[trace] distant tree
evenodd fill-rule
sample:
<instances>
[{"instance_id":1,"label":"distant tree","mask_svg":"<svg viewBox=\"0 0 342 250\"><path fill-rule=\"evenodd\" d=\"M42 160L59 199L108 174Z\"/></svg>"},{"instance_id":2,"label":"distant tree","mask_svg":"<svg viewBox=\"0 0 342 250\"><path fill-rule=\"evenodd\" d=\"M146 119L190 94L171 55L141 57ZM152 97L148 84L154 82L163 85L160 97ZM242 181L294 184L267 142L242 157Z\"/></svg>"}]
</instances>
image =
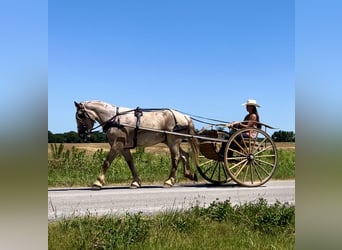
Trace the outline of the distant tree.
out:
<instances>
[{"instance_id":1,"label":"distant tree","mask_svg":"<svg viewBox=\"0 0 342 250\"><path fill-rule=\"evenodd\" d=\"M107 139L106 135L107 134L97 131L93 133L92 133L90 137L89 142L98 143L108 142L107 141Z\"/></svg>"},{"instance_id":2,"label":"distant tree","mask_svg":"<svg viewBox=\"0 0 342 250\"><path fill-rule=\"evenodd\" d=\"M85 142L79 136L77 132L71 131L63 133L60 133L54 134L50 131L48 131L48 143L78 143ZM106 134L97 131L93 133L92 133L86 142L99 143L107 142Z\"/></svg>"},{"instance_id":3,"label":"distant tree","mask_svg":"<svg viewBox=\"0 0 342 250\"><path fill-rule=\"evenodd\" d=\"M280 130L273 133L272 138L274 142L295 142L295 133L291 131L284 131Z\"/></svg>"},{"instance_id":4,"label":"distant tree","mask_svg":"<svg viewBox=\"0 0 342 250\"><path fill-rule=\"evenodd\" d=\"M72 131L65 133L64 134L64 141L67 143L78 143L82 142L81 138L79 136L76 132Z\"/></svg>"},{"instance_id":5,"label":"distant tree","mask_svg":"<svg viewBox=\"0 0 342 250\"><path fill-rule=\"evenodd\" d=\"M68 135L67 137L64 132L63 134L61 133L53 134L51 131L48 131L48 143L65 143L68 139Z\"/></svg>"},{"instance_id":6,"label":"distant tree","mask_svg":"<svg viewBox=\"0 0 342 250\"><path fill-rule=\"evenodd\" d=\"M49 139L48 137L48 142L51 143L64 143L65 141L64 139L66 138L62 135L64 134L52 134L51 134Z\"/></svg>"},{"instance_id":7,"label":"distant tree","mask_svg":"<svg viewBox=\"0 0 342 250\"><path fill-rule=\"evenodd\" d=\"M54 134L50 131L48 129L48 142L54 143Z\"/></svg>"}]
</instances>

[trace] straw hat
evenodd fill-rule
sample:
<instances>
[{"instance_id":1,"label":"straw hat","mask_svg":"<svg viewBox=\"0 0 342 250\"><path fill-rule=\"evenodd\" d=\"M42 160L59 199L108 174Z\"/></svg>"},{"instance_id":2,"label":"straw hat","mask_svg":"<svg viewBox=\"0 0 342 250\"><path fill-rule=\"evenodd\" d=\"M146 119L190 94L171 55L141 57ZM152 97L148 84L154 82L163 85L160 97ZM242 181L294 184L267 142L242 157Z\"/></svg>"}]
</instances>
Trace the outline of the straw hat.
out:
<instances>
[{"instance_id":1,"label":"straw hat","mask_svg":"<svg viewBox=\"0 0 342 250\"><path fill-rule=\"evenodd\" d=\"M246 106L248 105L257 106L255 107L260 107L259 103L258 105L256 101L257 100L249 99L246 101L248 102L241 104Z\"/></svg>"}]
</instances>

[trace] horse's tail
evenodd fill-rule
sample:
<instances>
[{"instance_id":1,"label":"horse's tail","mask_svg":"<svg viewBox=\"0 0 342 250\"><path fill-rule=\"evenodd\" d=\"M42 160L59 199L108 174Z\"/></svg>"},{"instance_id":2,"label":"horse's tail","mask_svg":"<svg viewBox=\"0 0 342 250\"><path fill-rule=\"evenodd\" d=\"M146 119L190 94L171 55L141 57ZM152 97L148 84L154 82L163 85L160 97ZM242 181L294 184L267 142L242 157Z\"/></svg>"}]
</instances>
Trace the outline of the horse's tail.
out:
<instances>
[{"instance_id":1,"label":"horse's tail","mask_svg":"<svg viewBox=\"0 0 342 250\"><path fill-rule=\"evenodd\" d=\"M193 157L197 168L199 165L198 159L199 151L199 143L196 137L189 137L188 141L190 145L193 152ZM188 131L190 135L196 135L196 133L194 125L191 119L189 120L188 121L189 131Z\"/></svg>"}]
</instances>

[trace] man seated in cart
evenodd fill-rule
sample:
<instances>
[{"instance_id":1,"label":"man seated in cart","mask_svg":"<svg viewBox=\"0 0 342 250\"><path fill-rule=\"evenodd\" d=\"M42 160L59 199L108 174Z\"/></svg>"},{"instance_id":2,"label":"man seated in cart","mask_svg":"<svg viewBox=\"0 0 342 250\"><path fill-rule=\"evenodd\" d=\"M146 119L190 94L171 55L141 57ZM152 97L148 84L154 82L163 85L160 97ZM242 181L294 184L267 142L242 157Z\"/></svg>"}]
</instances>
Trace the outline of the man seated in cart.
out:
<instances>
[{"instance_id":1,"label":"man seated in cart","mask_svg":"<svg viewBox=\"0 0 342 250\"><path fill-rule=\"evenodd\" d=\"M254 99L248 99L247 102L243 103L242 105L246 106L246 109L248 113L244 118L242 122L237 122L235 121L231 123L227 124L227 127L234 131L237 129L248 128L261 128L261 125L259 124L260 120L259 113L258 115L257 107L261 107L260 106ZM249 138L248 137L256 138L256 133L252 130L247 133L243 133L243 137ZM219 154L223 156L225 148L226 147L226 143L222 143L221 150L220 148ZM228 156L233 152L229 151ZM225 138L228 139L230 138Z\"/></svg>"}]
</instances>

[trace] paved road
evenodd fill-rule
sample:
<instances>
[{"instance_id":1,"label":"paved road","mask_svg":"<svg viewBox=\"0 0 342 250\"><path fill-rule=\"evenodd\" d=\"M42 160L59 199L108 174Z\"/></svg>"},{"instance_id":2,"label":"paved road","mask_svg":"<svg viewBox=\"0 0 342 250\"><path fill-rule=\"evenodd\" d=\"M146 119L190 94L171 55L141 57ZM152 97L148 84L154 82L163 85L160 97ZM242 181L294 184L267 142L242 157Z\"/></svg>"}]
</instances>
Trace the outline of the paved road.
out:
<instances>
[{"instance_id":1,"label":"paved road","mask_svg":"<svg viewBox=\"0 0 342 250\"><path fill-rule=\"evenodd\" d=\"M126 186L105 187L99 191L95 191L88 188L56 189L48 189L48 217L49 221L73 216L88 215L104 215L108 214L121 215L127 212L132 213L142 212L146 214L150 214L163 211L186 209L192 206L197 205L205 207L215 200L223 201L229 199L233 205L256 201L260 198L265 198L270 204L279 201L283 203L295 204L295 180L287 181L270 181L261 187L252 188L242 187L235 185L215 186L211 184L181 184L177 185L172 188L165 188L155 185L144 186L139 189L131 189Z\"/></svg>"}]
</instances>

